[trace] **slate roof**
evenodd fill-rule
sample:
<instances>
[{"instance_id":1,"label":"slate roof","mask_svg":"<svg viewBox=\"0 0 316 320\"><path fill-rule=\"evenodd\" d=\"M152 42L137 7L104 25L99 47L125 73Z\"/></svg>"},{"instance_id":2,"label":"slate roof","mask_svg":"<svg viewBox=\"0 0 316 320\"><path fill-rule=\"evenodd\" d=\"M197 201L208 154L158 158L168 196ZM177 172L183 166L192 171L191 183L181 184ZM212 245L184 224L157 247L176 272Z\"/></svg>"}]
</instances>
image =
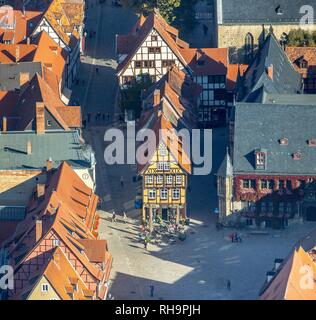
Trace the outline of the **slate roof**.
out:
<instances>
[{"instance_id":1,"label":"slate roof","mask_svg":"<svg viewBox=\"0 0 316 320\"><path fill-rule=\"evenodd\" d=\"M231 158L227 149L226 155L217 173L217 176L224 177L232 177L233 175L233 168Z\"/></svg>"},{"instance_id":2,"label":"slate roof","mask_svg":"<svg viewBox=\"0 0 316 320\"><path fill-rule=\"evenodd\" d=\"M307 144L308 140L316 138L316 129L315 125L316 117L316 103L313 105L293 105L271 104L237 103L235 110L234 151L233 160L234 174L240 174L245 173L254 174L285 175L316 175L316 147L312 147ZM266 170L255 171L254 162L254 151L259 148L266 149L267 155L267 166ZM301 160L293 160L293 154L300 151L301 155ZM279 140L283 138L288 138L288 145L280 145Z\"/></svg>"},{"instance_id":3,"label":"slate roof","mask_svg":"<svg viewBox=\"0 0 316 320\"><path fill-rule=\"evenodd\" d=\"M219 24L260 24L264 23L283 24L298 24L303 14L300 14L300 8L304 5L312 5L315 9L316 1L314 0L297 0L293 1L285 0L267 0L263 1L243 0L217 0L217 19ZM277 14L277 12L282 13L284 14Z\"/></svg>"},{"instance_id":4,"label":"slate roof","mask_svg":"<svg viewBox=\"0 0 316 320\"><path fill-rule=\"evenodd\" d=\"M0 134L0 170L8 170L23 169L28 170L43 169L46 165L46 161L50 158L52 158L54 168L57 168L63 161L67 161L74 168L90 168L91 164L88 151L85 151L85 146L80 143L80 138L77 131L49 131L42 135L38 135L34 132L8 132L4 134ZM32 154L28 155L26 149L28 141L30 141L32 145Z\"/></svg>"},{"instance_id":5,"label":"slate roof","mask_svg":"<svg viewBox=\"0 0 316 320\"><path fill-rule=\"evenodd\" d=\"M282 48L273 34L271 32L267 37L262 47L258 52L256 56L249 66L238 84L238 101L253 102L262 102L263 98L266 93L287 94L293 94L300 93L302 89L302 77L295 69ZM272 79L268 76L269 71L268 70L269 66L273 68L273 75Z\"/></svg>"}]
</instances>

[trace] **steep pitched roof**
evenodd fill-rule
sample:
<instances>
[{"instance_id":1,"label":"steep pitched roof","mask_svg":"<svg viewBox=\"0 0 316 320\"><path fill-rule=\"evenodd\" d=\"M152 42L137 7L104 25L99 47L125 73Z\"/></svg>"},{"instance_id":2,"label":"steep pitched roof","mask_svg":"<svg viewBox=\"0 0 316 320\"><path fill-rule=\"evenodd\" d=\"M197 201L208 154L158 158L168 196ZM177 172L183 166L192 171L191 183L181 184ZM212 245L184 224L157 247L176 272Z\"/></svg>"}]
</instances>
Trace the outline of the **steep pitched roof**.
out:
<instances>
[{"instance_id":1,"label":"steep pitched roof","mask_svg":"<svg viewBox=\"0 0 316 320\"><path fill-rule=\"evenodd\" d=\"M24 90L11 108L0 111L0 113L8 118L8 130L22 131L26 129L32 121L34 121L36 117L36 103L43 102L46 109L50 114L64 130L68 131L72 128L81 128L81 110L80 106L66 106L60 98L58 90L57 93L48 83L46 80L37 73L24 88ZM52 73L44 68L44 72L45 76ZM53 74L52 77L54 79Z\"/></svg>"},{"instance_id":2,"label":"steep pitched roof","mask_svg":"<svg viewBox=\"0 0 316 320\"><path fill-rule=\"evenodd\" d=\"M159 94L159 100L160 110L165 114L167 119L172 123L175 128L180 129L184 127L192 128L196 126L196 120L197 102L200 94L203 90L201 86L193 82L193 80L177 67L173 66L160 80L149 89L143 99L143 113L140 122L140 127L148 120L147 118L152 114L152 110L156 103L155 96Z\"/></svg>"},{"instance_id":3,"label":"steep pitched roof","mask_svg":"<svg viewBox=\"0 0 316 320\"><path fill-rule=\"evenodd\" d=\"M62 78L66 63L67 57L67 53L55 43L55 41L49 37L49 35L43 30L32 42L37 45L33 60L34 61L38 61L42 63L43 67L49 68L57 77L58 81L60 82Z\"/></svg>"},{"instance_id":4,"label":"steep pitched roof","mask_svg":"<svg viewBox=\"0 0 316 320\"><path fill-rule=\"evenodd\" d=\"M227 73L227 87L226 85L227 90L231 91L235 90L239 79L239 77L243 76L248 67L248 65L244 64L228 64Z\"/></svg>"},{"instance_id":5,"label":"steep pitched roof","mask_svg":"<svg viewBox=\"0 0 316 320\"><path fill-rule=\"evenodd\" d=\"M184 49L180 49L180 52L189 67L192 71L194 76L213 75L226 75L227 71L228 59L228 49L224 48L204 48L200 49L192 48L186 48Z\"/></svg>"},{"instance_id":6,"label":"steep pitched roof","mask_svg":"<svg viewBox=\"0 0 316 320\"><path fill-rule=\"evenodd\" d=\"M147 124L146 127L150 129L154 132L155 136L155 141L148 141L149 144L154 144L155 150L152 148L149 149L153 153L148 155L148 158L152 158L157 149L161 143L163 143L173 158L179 165L183 170L190 174L192 169L191 164L190 155L187 154L185 146L183 146L182 142L179 138L177 131L172 124L166 117L164 113L158 110ZM138 163L138 171L139 173L143 172L149 166L148 162L144 164Z\"/></svg>"},{"instance_id":7,"label":"steep pitched roof","mask_svg":"<svg viewBox=\"0 0 316 320\"><path fill-rule=\"evenodd\" d=\"M118 65L117 70L117 74L119 74L126 69L129 63L139 48L143 43L151 31L151 30L155 29L163 39L169 47L178 58L180 62L184 65L186 65L186 62L182 55L180 51L181 48L187 48L190 46L182 41L177 40L178 32L177 30L166 23L157 10L156 10L148 16L145 21L138 22L139 29L135 28L138 31L130 33L128 36L124 36L120 39L121 36L118 36L118 40L119 48L117 49L125 48L124 50L127 55L125 59Z\"/></svg>"},{"instance_id":8,"label":"steep pitched roof","mask_svg":"<svg viewBox=\"0 0 316 320\"><path fill-rule=\"evenodd\" d=\"M311 255L305 251L302 247L295 249L291 255L282 266L281 269L261 295L260 300L316 300L316 290L314 284L316 280L315 273L316 275L316 264ZM302 282L302 269L305 275L308 271L307 268L310 268L310 273L313 277L312 288L302 288L301 284Z\"/></svg>"},{"instance_id":9,"label":"steep pitched roof","mask_svg":"<svg viewBox=\"0 0 316 320\"><path fill-rule=\"evenodd\" d=\"M231 159L227 149L227 151L225 157L217 173L217 176L224 177L232 177L233 175L233 167Z\"/></svg>"},{"instance_id":10,"label":"steep pitched roof","mask_svg":"<svg viewBox=\"0 0 316 320\"><path fill-rule=\"evenodd\" d=\"M238 101L253 102L262 102L265 93L292 94L296 94L301 92L302 88L302 80L301 76L295 69L282 48L273 34L270 33L267 37L263 45L252 62L249 66L238 84Z\"/></svg>"},{"instance_id":11,"label":"steep pitched roof","mask_svg":"<svg viewBox=\"0 0 316 320\"><path fill-rule=\"evenodd\" d=\"M233 159L234 173L239 173L283 175L315 175L316 169L316 149L309 145L308 140L316 138L316 128L314 124L316 120L316 103L313 105L295 105L244 103L237 103L235 110L234 139L234 154ZM254 151L261 148L267 151L267 160L266 170L255 171L255 160ZM284 138L288 139L288 145L281 145L279 140ZM293 155L298 152L302 155L300 160L294 159Z\"/></svg>"},{"instance_id":12,"label":"steep pitched roof","mask_svg":"<svg viewBox=\"0 0 316 320\"><path fill-rule=\"evenodd\" d=\"M51 178L46 186L45 194L42 200L35 197L31 199L28 209L27 218L20 223L14 235L6 242L6 246L10 263L14 268L16 276L22 267L27 263L34 253L46 255L42 262L38 261L39 267L45 267L49 261L53 258L54 250L47 248L41 244L51 240L52 234L60 240L63 253L71 252L92 278L82 277L82 282L89 287L89 282L93 278L97 287L101 280L101 287L106 286L106 277L109 273L112 261L111 255L107 254L101 255L102 248L107 251L106 241L96 239L95 229L96 213L96 209L98 198L83 182L65 161ZM22 279L18 277L19 286L15 288L13 297L17 295L26 287L30 285L28 281L32 273L33 269L29 269L27 277ZM40 239L36 242L36 221L40 219L42 226L42 231ZM94 245L98 248L97 254L93 255L90 241L94 241ZM71 267L76 271L76 264L72 260ZM106 267L102 269L99 264L101 261ZM94 291L92 295L97 296L97 291ZM78 279L82 275L78 273L77 275ZM21 246L23 249L23 255L21 252ZM95 258L90 260L89 256ZM96 259L98 263L92 262ZM51 276L58 276L58 273Z\"/></svg>"}]
</instances>

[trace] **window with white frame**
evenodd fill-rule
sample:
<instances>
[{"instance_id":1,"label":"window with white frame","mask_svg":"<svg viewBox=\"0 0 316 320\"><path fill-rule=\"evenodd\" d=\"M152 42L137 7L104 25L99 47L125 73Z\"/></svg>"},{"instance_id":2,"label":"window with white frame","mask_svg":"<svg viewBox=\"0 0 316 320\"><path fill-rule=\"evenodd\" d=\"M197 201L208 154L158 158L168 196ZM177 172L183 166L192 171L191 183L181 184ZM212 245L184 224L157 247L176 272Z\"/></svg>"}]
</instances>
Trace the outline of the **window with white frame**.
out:
<instances>
[{"instance_id":1,"label":"window with white frame","mask_svg":"<svg viewBox=\"0 0 316 320\"><path fill-rule=\"evenodd\" d=\"M168 175L167 178L167 184L172 184L173 182L173 176L172 175Z\"/></svg>"},{"instance_id":2,"label":"window with white frame","mask_svg":"<svg viewBox=\"0 0 316 320\"><path fill-rule=\"evenodd\" d=\"M151 200L157 199L156 198L156 190L154 189L150 189L148 194L148 198Z\"/></svg>"},{"instance_id":3,"label":"window with white frame","mask_svg":"<svg viewBox=\"0 0 316 320\"><path fill-rule=\"evenodd\" d=\"M176 199L180 199L180 189L173 189L172 194L173 199L178 200Z\"/></svg>"},{"instance_id":4,"label":"window with white frame","mask_svg":"<svg viewBox=\"0 0 316 320\"><path fill-rule=\"evenodd\" d=\"M176 178L176 183L178 184L182 184L182 176L181 175L177 175Z\"/></svg>"},{"instance_id":5,"label":"window with white frame","mask_svg":"<svg viewBox=\"0 0 316 320\"><path fill-rule=\"evenodd\" d=\"M160 192L160 197L163 201L164 200L168 199L168 189L162 189Z\"/></svg>"},{"instance_id":6,"label":"window with white frame","mask_svg":"<svg viewBox=\"0 0 316 320\"><path fill-rule=\"evenodd\" d=\"M146 183L148 184L152 184L153 182L153 176L152 175L148 175L147 177L146 175Z\"/></svg>"},{"instance_id":7,"label":"window with white frame","mask_svg":"<svg viewBox=\"0 0 316 320\"><path fill-rule=\"evenodd\" d=\"M168 162L164 162L164 169L165 171L169 171L170 169L170 163Z\"/></svg>"},{"instance_id":8,"label":"window with white frame","mask_svg":"<svg viewBox=\"0 0 316 320\"><path fill-rule=\"evenodd\" d=\"M164 168L164 163L162 162L158 162L157 166L157 170L162 171Z\"/></svg>"},{"instance_id":9,"label":"window with white frame","mask_svg":"<svg viewBox=\"0 0 316 320\"><path fill-rule=\"evenodd\" d=\"M49 290L49 284L47 283L43 283L41 286L41 292L43 293L47 293Z\"/></svg>"},{"instance_id":10,"label":"window with white frame","mask_svg":"<svg viewBox=\"0 0 316 320\"><path fill-rule=\"evenodd\" d=\"M162 184L163 182L163 176L162 175L158 175L156 179L157 183L158 184Z\"/></svg>"}]
</instances>

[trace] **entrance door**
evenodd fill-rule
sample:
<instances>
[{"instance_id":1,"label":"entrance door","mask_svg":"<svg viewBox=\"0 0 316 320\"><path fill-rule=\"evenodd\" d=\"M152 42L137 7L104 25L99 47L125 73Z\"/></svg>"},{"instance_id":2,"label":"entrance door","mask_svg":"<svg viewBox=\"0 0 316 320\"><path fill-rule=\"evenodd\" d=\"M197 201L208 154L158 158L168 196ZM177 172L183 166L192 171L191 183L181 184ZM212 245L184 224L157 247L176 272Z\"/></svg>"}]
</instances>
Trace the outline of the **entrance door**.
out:
<instances>
[{"instance_id":1,"label":"entrance door","mask_svg":"<svg viewBox=\"0 0 316 320\"><path fill-rule=\"evenodd\" d=\"M316 208L314 207L308 207L306 211L306 220L309 221L316 221Z\"/></svg>"},{"instance_id":2,"label":"entrance door","mask_svg":"<svg viewBox=\"0 0 316 320\"><path fill-rule=\"evenodd\" d=\"M164 221L168 221L168 209L162 209L162 218Z\"/></svg>"}]
</instances>

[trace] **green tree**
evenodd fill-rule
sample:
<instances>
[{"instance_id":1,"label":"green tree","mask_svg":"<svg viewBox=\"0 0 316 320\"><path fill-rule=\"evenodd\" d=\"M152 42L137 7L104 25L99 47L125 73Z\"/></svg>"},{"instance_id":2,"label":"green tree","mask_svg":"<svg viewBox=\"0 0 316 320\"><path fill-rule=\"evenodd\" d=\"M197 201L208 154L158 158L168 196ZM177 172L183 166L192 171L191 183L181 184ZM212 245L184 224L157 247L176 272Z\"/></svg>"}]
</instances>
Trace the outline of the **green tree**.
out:
<instances>
[{"instance_id":1,"label":"green tree","mask_svg":"<svg viewBox=\"0 0 316 320\"><path fill-rule=\"evenodd\" d=\"M170 23L174 21L176 17L174 13L176 8L180 7L181 3L181 0L157 0L157 8L158 8L160 13L168 23Z\"/></svg>"}]
</instances>

